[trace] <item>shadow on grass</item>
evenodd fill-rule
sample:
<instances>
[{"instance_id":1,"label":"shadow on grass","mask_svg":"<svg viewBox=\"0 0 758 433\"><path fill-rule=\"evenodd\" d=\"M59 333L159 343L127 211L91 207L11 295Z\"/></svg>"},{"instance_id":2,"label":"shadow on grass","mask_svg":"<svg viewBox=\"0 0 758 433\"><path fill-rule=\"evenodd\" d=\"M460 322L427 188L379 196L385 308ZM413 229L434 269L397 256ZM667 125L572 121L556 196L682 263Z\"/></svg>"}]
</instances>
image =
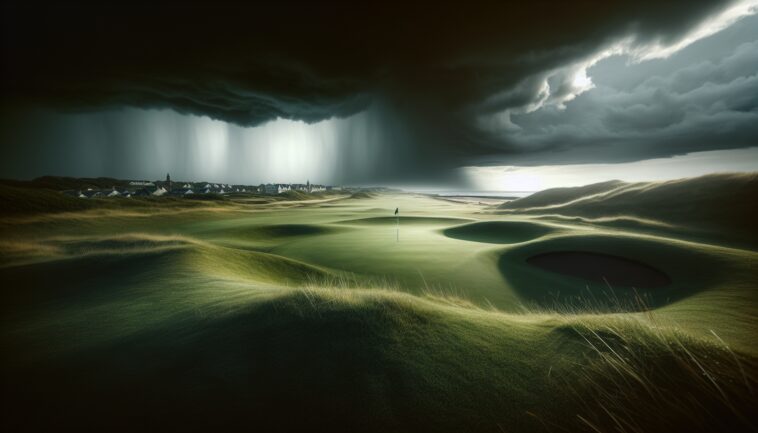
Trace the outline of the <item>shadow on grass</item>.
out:
<instances>
[{"instance_id":1,"label":"shadow on grass","mask_svg":"<svg viewBox=\"0 0 758 433\"><path fill-rule=\"evenodd\" d=\"M668 243L627 237L592 235L555 238L528 244L504 252L498 258L497 265L504 279L526 303L551 310L568 311L609 312L642 311L658 308L693 295L715 283L727 272L720 261L705 254Z\"/></svg>"},{"instance_id":2,"label":"shadow on grass","mask_svg":"<svg viewBox=\"0 0 758 433\"><path fill-rule=\"evenodd\" d=\"M508 221L486 221L462 225L445 229L441 232L448 237L458 239L478 242L498 244L506 244L523 242L540 237L553 231L553 229L547 226L528 222Z\"/></svg>"}]
</instances>

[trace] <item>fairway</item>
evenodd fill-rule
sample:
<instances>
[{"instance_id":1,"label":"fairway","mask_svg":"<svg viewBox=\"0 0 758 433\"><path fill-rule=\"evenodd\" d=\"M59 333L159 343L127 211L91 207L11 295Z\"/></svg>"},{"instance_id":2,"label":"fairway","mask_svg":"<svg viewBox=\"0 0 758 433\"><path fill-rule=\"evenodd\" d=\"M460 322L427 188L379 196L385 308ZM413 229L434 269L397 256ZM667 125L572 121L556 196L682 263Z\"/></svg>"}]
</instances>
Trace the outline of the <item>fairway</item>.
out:
<instances>
[{"instance_id":1,"label":"fairway","mask_svg":"<svg viewBox=\"0 0 758 433\"><path fill-rule=\"evenodd\" d=\"M755 284L758 279L758 254L752 249L701 241L683 225L655 231L526 213L501 213L496 206L449 201L416 194L387 193L272 201L240 198L173 209L154 207L99 208L1 219L2 334L5 402L2 417L5 431L38 430L63 425L115 428L110 419L123 419L125 431L148 425L171 431L259 428L266 432L313 428L346 431L561 431L561 425L577 430L610 427L619 419L647 430L685 425L705 428L755 425L750 410L758 356ZM696 401L670 393L671 386L687 390ZM634 416L634 410L649 414L643 420Z\"/></svg>"}]
</instances>

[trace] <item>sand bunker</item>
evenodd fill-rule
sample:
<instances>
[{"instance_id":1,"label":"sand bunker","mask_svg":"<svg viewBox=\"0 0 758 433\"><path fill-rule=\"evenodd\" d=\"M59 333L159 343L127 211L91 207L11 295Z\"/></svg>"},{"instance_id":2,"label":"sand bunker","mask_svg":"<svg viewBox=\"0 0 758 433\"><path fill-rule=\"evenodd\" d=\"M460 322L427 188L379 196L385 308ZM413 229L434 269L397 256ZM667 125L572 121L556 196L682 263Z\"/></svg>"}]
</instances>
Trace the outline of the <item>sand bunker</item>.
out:
<instances>
[{"instance_id":1,"label":"sand bunker","mask_svg":"<svg viewBox=\"0 0 758 433\"><path fill-rule=\"evenodd\" d=\"M664 273L646 264L621 257L591 252L571 251L541 253L526 260L528 263L549 271L577 277L596 282L607 282L612 286L646 288L655 288L667 286L671 283L671 279Z\"/></svg>"}]
</instances>

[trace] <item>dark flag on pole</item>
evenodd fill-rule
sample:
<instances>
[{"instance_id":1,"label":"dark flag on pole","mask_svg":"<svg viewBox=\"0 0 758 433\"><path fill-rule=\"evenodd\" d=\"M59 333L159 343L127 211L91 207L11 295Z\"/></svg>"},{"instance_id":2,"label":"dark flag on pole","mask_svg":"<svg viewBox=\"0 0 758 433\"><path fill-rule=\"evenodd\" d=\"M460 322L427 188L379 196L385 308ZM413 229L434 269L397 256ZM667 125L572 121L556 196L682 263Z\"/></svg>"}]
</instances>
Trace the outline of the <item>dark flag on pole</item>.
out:
<instances>
[{"instance_id":1,"label":"dark flag on pole","mask_svg":"<svg viewBox=\"0 0 758 433\"><path fill-rule=\"evenodd\" d=\"M397 207L394 213L396 215L398 215L399 211L399 207L398 209Z\"/></svg>"}]
</instances>

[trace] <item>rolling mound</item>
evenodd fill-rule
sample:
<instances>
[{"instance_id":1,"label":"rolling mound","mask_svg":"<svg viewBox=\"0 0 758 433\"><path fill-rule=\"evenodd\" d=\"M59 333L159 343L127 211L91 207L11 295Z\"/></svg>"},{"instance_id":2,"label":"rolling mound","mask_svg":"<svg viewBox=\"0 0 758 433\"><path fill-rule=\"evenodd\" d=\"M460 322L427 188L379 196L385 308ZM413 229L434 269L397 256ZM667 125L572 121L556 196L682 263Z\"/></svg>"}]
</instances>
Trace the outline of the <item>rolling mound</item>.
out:
<instances>
[{"instance_id":1,"label":"rolling mound","mask_svg":"<svg viewBox=\"0 0 758 433\"><path fill-rule=\"evenodd\" d=\"M755 252L631 230L667 226L648 219L616 218L608 221L629 226L629 232L594 226L601 220L568 215L561 225L551 218L488 216L458 205L419 196L402 202L399 243L388 201L343 202L334 209L301 206L238 208L239 212L187 212L175 217L171 209L155 212L84 212L37 218L23 224L11 218L0 219L0 297L3 392L8 397L0 415L2 431L246 431L475 432L618 431L620 425L628 431L749 431L757 422L754 407L758 361L755 340ZM172 207L170 198L143 203ZM126 206L143 205L139 200L113 202Z\"/></svg>"},{"instance_id":2,"label":"rolling mound","mask_svg":"<svg viewBox=\"0 0 758 433\"><path fill-rule=\"evenodd\" d=\"M307 200L313 198L307 193L300 191L294 190L290 190L282 193L275 197L287 200Z\"/></svg>"},{"instance_id":3,"label":"rolling mound","mask_svg":"<svg viewBox=\"0 0 758 433\"><path fill-rule=\"evenodd\" d=\"M347 198L352 199L366 199L375 198L376 194L370 192L364 191L360 191L352 194Z\"/></svg>"},{"instance_id":4,"label":"rolling mound","mask_svg":"<svg viewBox=\"0 0 758 433\"><path fill-rule=\"evenodd\" d=\"M741 238L758 244L758 232L754 228L758 199L758 173L744 174L718 174L661 182L626 183L615 181L575 188L563 188L546 190L525 198L505 203L499 207L500 211L536 214L552 214L590 218L619 217L632 217L719 232L720 236L727 235L732 239Z\"/></svg>"},{"instance_id":5,"label":"rolling mound","mask_svg":"<svg viewBox=\"0 0 758 433\"><path fill-rule=\"evenodd\" d=\"M152 327L115 334L92 349L65 347L64 354L27 362L15 355L2 358L1 365L15 373L6 377L3 388L14 397L2 421L8 431L44 431L85 426L93 431L132 431L147 427L162 431L238 431L252 428L264 431L461 432L491 432L506 424L515 431L537 432L558 423L569 431L585 431L583 419L589 419L601 431L611 431L619 420L639 426L641 431L669 431L671 425L687 431L740 431L745 420L753 420L748 390L756 384L754 364L745 356L704 341L682 338L674 333L619 319L597 322L539 316L514 316L440 304L426 299L380 290L356 292L315 289L291 290L233 305L203 305L204 315L178 313ZM6 347L43 342L46 335L25 333L0 334ZM633 386L640 381L664 402L657 401ZM44 407L48 417L29 417L27 413ZM561 356L550 356L544 348L561 347ZM725 402L719 398L721 390L739 398ZM596 411L599 404L612 408L612 412ZM703 379L702 368L708 368L710 382ZM691 418L704 408L709 416ZM102 327L90 333L108 334ZM740 374L735 358L745 366Z\"/></svg>"},{"instance_id":6,"label":"rolling mound","mask_svg":"<svg viewBox=\"0 0 758 433\"><path fill-rule=\"evenodd\" d=\"M577 187L553 188L537 192L529 196L510 201L502 204L498 208L505 209L521 209L534 207L553 206L570 202L579 199L607 192L629 184L616 180L612 180L604 182Z\"/></svg>"},{"instance_id":7,"label":"rolling mound","mask_svg":"<svg viewBox=\"0 0 758 433\"><path fill-rule=\"evenodd\" d=\"M34 188L58 191L69 190L85 190L89 188L98 189L107 189L114 186L121 187L128 187L130 181L106 177L92 178L78 178L58 176L42 176L29 181L11 180L0 180L0 184L11 186L26 188Z\"/></svg>"},{"instance_id":8,"label":"rolling mound","mask_svg":"<svg viewBox=\"0 0 758 433\"><path fill-rule=\"evenodd\" d=\"M130 234L119 236L109 237L59 238L50 240L48 243L63 250L68 255L91 254L103 254L107 253L116 254L122 254L146 252L169 248L173 248L186 246L190 244L189 240L181 237L146 235L148 234Z\"/></svg>"},{"instance_id":9,"label":"rolling mound","mask_svg":"<svg viewBox=\"0 0 758 433\"><path fill-rule=\"evenodd\" d=\"M195 268L207 274L235 281L244 281L270 283L276 283L285 285L298 284L307 284L325 281L337 277L329 271L323 268L296 260L274 254L256 251L250 251L231 248L212 246L206 246L193 250L191 256L191 262Z\"/></svg>"},{"instance_id":10,"label":"rolling mound","mask_svg":"<svg viewBox=\"0 0 758 433\"><path fill-rule=\"evenodd\" d=\"M503 221L486 221L462 225L445 229L441 232L446 236L452 238L486 243L505 244L522 242L534 239L544 235L553 231L550 227L544 225L527 222Z\"/></svg>"},{"instance_id":11,"label":"rolling mound","mask_svg":"<svg viewBox=\"0 0 758 433\"><path fill-rule=\"evenodd\" d=\"M40 189L28 188L4 185L0 184L0 215L12 216L48 212L62 212L79 211L93 208L97 204L93 201L83 200L65 195L57 191L45 189Z\"/></svg>"},{"instance_id":12,"label":"rolling mound","mask_svg":"<svg viewBox=\"0 0 758 433\"><path fill-rule=\"evenodd\" d=\"M107 236L79 236L55 237L24 242L0 242L0 266L10 266L76 258L86 256L120 256L148 254L186 247L194 243L192 239L180 236L163 236L144 233L131 233L123 235Z\"/></svg>"},{"instance_id":13,"label":"rolling mound","mask_svg":"<svg viewBox=\"0 0 758 433\"><path fill-rule=\"evenodd\" d=\"M51 257L44 261L17 265L0 268L0 286L15 289L4 291L0 309L5 317L18 314L27 315L29 310L34 311L73 302L86 302L96 298L101 302L107 300L125 299L138 293L148 280L159 286L168 279L179 274L185 274L191 269L184 266L185 250L174 248L166 249L146 249L140 252L133 251L129 254L91 254Z\"/></svg>"},{"instance_id":14,"label":"rolling mound","mask_svg":"<svg viewBox=\"0 0 758 433\"><path fill-rule=\"evenodd\" d=\"M206 196L198 195L190 197L132 197L128 199L114 198L102 198L84 199L68 196L58 191L41 188L19 187L0 184L0 216L13 217L22 217L34 214L74 212L96 209L130 209L147 211L161 209L179 208L184 209L193 208L200 209L204 207L222 205L233 206L232 202L218 195L212 194Z\"/></svg>"}]
</instances>

